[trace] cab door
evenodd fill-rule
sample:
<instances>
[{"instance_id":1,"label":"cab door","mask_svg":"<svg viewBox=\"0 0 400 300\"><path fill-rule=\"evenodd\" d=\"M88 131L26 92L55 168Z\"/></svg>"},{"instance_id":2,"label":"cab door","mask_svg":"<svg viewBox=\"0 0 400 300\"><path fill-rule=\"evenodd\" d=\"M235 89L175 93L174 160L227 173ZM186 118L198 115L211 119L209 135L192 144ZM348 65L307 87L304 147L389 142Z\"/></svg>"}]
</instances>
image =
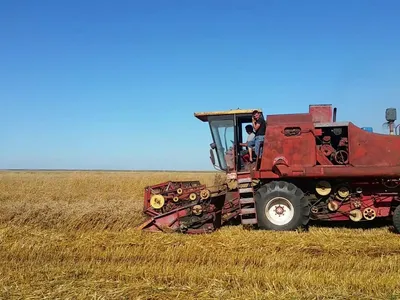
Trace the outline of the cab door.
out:
<instances>
[{"instance_id":1,"label":"cab door","mask_svg":"<svg viewBox=\"0 0 400 300\"><path fill-rule=\"evenodd\" d=\"M214 149L217 160L218 167L222 170L227 171L232 171L236 169L236 153L235 148L236 140L235 119L233 115L227 115L225 116L211 116L208 118L210 129L215 146Z\"/></svg>"},{"instance_id":2,"label":"cab door","mask_svg":"<svg viewBox=\"0 0 400 300\"><path fill-rule=\"evenodd\" d=\"M236 129L235 136L236 140L235 141L237 146L236 149L236 154L237 152L236 159L236 170L239 172L244 170L244 163L242 159L243 152L244 154L247 149L246 148L239 145L239 143L246 143L247 139L247 134L245 128L248 125L252 125L252 119L251 115L236 115L235 120L236 120L235 125L235 131Z\"/></svg>"}]
</instances>

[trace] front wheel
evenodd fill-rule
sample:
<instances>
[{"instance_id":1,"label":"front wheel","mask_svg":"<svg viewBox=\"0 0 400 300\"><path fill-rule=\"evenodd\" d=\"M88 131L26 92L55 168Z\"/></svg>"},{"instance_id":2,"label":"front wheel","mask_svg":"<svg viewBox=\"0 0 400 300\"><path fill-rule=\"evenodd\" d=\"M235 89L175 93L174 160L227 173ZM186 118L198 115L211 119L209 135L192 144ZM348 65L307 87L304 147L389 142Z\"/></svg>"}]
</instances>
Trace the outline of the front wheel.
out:
<instances>
[{"instance_id":1,"label":"front wheel","mask_svg":"<svg viewBox=\"0 0 400 300\"><path fill-rule=\"evenodd\" d=\"M261 229L283 231L295 230L300 228L304 229L308 226L310 212L308 202L301 190L293 184L283 181L273 181L261 187L255 194L256 207L257 211L258 224Z\"/></svg>"}]
</instances>

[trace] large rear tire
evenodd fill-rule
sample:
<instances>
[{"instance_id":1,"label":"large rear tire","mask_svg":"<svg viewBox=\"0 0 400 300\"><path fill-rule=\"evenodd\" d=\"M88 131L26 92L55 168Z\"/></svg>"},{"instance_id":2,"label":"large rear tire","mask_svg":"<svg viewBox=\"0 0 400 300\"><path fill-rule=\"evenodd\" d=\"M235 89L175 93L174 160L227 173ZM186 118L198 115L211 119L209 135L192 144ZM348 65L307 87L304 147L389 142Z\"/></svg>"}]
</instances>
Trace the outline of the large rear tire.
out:
<instances>
[{"instance_id":1,"label":"large rear tire","mask_svg":"<svg viewBox=\"0 0 400 300\"><path fill-rule=\"evenodd\" d=\"M306 229L309 221L310 210L308 202L304 195L303 191L294 185L294 184L283 181L273 181L263 186L255 192L255 196L258 225L260 229L280 231L290 231L298 229Z\"/></svg>"},{"instance_id":2,"label":"large rear tire","mask_svg":"<svg viewBox=\"0 0 400 300\"><path fill-rule=\"evenodd\" d=\"M400 205L398 206L397 206L393 213L393 224L394 228L397 233L400 233Z\"/></svg>"}]
</instances>

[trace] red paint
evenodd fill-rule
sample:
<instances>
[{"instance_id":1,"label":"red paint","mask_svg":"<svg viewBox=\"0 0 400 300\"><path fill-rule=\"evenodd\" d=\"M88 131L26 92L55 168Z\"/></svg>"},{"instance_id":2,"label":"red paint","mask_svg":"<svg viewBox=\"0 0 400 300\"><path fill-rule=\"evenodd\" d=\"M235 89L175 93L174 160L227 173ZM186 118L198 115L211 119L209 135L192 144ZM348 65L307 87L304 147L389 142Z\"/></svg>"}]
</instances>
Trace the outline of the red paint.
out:
<instances>
[{"instance_id":1,"label":"red paint","mask_svg":"<svg viewBox=\"0 0 400 300\"><path fill-rule=\"evenodd\" d=\"M348 144L348 164L333 166L321 152L335 151L330 144L319 146L315 143L318 136L311 114L292 114L290 115L277 115L267 116L267 127L263 149L263 154L257 178L277 178L272 173L282 176L279 170L283 169L276 161L284 159L285 163L285 177L335 177L339 176L350 177L366 176L371 177L385 177L400 178L400 136L378 134L365 131L350 122L348 126L348 137L344 137L338 145ZM283 131L290 127L301 127L301 133L296 136L286 136Z\"/></svg>"},{"instance_id":2,"label":"red paint","mask_svg":"<svg viewBox=\"0 0 400 300\"><path fill-rule=\"evenodd\" d=\"M326 105L323 104L319 105L310 105L309 108L309 112L312 116L313 122L324 123L328 123L333 121L333 114L332 105Z\"/></svg>"}]
</instances>

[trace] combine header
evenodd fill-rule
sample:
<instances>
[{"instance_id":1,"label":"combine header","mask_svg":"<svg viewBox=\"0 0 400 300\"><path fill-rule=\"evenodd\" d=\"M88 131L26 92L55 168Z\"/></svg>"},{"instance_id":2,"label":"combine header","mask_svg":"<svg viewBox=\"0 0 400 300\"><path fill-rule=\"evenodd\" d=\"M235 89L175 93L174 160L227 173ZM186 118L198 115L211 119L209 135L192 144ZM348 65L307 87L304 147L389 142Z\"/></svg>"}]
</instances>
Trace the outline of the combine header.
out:
<instances>
[{"instance_id":1,"label":"combine header","mask_svg":"<svg viewBox=\"0 0 400 300\"><path fill-rule=\"evenodd\" d=\"M387 109L386 118L391 130L390 135L374 133L370 127L360 128L350 122L336 122L336 109L329 105L310 105L308 113L267 115L265 132L257 138L262 137L260 144L252 148L256 161L249 161L246 149L241 143L246 140L245 127L254 123L252 117L262 115L262 110L237 110L202 113L195 113L195 117L204 122L208 122L213 140L210 151L210 160L216 168L226 173L226 180L224 184L208 187L197 181L175 182L167 182L145 188L144 199L144 213L150 217L140 228L147 231L164 232L202 233L211 232L228 223L236 223L268 230L294 230L308 226L310 220L362 222L377 219L391 219L396 230L400 232L400 137L397 133L395 109ZM259 153L254 153L254 149L259 149Z\"/></svg>"}]
</instances>

